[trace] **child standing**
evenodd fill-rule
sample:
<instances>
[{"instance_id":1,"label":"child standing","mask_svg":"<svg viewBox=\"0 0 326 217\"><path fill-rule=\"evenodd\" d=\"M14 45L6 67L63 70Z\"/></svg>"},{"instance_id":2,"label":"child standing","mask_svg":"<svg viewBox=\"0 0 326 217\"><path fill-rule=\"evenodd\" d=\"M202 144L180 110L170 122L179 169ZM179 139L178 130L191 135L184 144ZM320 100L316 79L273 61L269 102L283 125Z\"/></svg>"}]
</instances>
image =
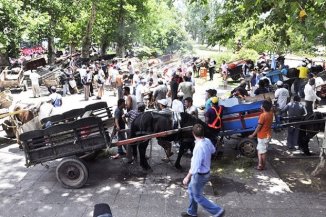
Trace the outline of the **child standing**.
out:
<instances>
[{"instance_id":1,"label":"child standing","mask_svg":"<svg viewBox=\"0 0 326 217\"><path fill-rule=\"evenodd\" d=\"M258 142L257 146L258 156L258 163L257 170L263 170L265 167L266 157L267 147L271 137L271 128L273 120L272 103L269 101L265 100L262 104L261 108L264 112L259 116L258 125L255 131L249 137L249 138L253 138L257 135Z\"/></svg>"}]
</instances>

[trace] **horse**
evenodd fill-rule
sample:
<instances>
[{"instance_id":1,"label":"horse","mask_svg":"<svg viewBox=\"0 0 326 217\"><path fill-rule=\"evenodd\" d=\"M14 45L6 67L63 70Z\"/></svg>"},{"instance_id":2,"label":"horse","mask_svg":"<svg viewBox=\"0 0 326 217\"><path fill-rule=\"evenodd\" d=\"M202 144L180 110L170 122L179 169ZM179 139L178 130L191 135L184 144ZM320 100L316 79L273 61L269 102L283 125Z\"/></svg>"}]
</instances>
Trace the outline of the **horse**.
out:
<instances>
[{"instance_id":1,"label":"horse","mask_svg":"<svg viewBox=\"0 0 326 217\"><path fill-rule=\"evenodd\" d=\"M165 131L172 130L173 128L173 123L172 118L167 118L166 115L154 112L145 112L137 117L131 124L131 138ZM191 131L187 131L185 132L179 133L161 138L158 138L158 144L162 146L166 150L167 146L171 144L172 141L178 140L180 143L179 153L177 159L175 163L175 167L179 169L182 168L180 164L181 158L185 151L189 148L192 150L194 146L194 138ZM192 126L197 123L203 124L207 130L205 130L205 136L215 141L216 139L215 132L206 125L205 123L189 114L185 113L180 113L180 118L179 123L181 128L189 126ZM140 166L145 170L151 169L147 161L146 156L146 150L148 145L148 141L139 142L138 146L140 162ZM136 152L134 147L134 158Z\"/></svg>"},{"instance_id":2,"label":"horse","mask_svg":"<svg viewBox=\"0 0 326 217\"><path fill-rule=\"evenodd\" d=\"M305 155L310 156L311 154L309 150L309 146L308 144L311 138L312 138L319 132L324 132L325 128L325 123L323 122L319 122L321 123L308 124L300 125L299 128L298 144L300 149L304 152ZM313 114L309 115L304 118L305 121L310 120L315 120L322 119L324 118L324 114L319 112L314 112Z\"/></svg>"}]
</instances>

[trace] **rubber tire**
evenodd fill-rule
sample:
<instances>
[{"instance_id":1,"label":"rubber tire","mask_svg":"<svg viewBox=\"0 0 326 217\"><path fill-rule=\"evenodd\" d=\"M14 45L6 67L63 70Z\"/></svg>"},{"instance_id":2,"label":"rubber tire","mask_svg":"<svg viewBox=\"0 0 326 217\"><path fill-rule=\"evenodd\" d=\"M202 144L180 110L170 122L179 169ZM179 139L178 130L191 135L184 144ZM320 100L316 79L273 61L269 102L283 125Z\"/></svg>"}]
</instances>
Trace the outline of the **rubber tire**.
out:
<instances>
[{"instance_id":1,"label":"rubber tire","mask_svg":"<svg viewBox=\"0 0 326 217\"><path fill-rule=\"evenodd\" d=\"M257 156L257 151L256 149L257 145L257 141L254 139L245 138L241 140L238 146L239 150L240 150L241 154L247 157L253 158Z\"/></svg>"},{"instance_id":2,"label":"rubber tire","mask_svg":"<svg viewBox=\"0 0 326 217\"><path fill-rule=\"evenodd\" d=\"M80 188L84 186L88 179L89 175L88 169L85 163L81 160L77 158L64 158L59 164L56 169L56 176L59 182L60 183L61 183L63 187L76 189ZM71 177L68 176L69 171Z\"/></svg>"},{"instance_id":3,"label":"rubber tire","mask_svg":"<svg viewBox=\"0 0 326 217\"><path fill-rule=\"evenodd\" d=\"M7 128L7 124L9 126L15 126L11 121L7 120L6 119L2 125L2 128L5 132L8 138L16 138L16 136L14 128Z\"/></svg>"}]
</instances>

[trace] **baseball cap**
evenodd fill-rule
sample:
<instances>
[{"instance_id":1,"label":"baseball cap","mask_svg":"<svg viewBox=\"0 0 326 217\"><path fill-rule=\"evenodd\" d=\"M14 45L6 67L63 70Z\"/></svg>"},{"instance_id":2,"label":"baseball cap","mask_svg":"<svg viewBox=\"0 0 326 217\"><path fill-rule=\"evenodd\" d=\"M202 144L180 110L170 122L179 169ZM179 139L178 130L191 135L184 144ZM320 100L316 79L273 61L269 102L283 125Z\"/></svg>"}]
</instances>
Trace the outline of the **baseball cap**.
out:
<instances>
[{"instance_id":1,"label":"baseball cap","mask_svg":"<svg viewBox=\"0 0 326 217\"><path fill-rule=\"evenodd\" d=\"M279 80L279 81L276 82L277 87L278 86L282 86L283 84L283 82Z\"/></svg>"},{"instance_id":2,"label":"baseball cap","mask_svg":"<svg viewBox=\"0 0 326 217\"><path fill-rule=\"evenodd\" d=\"M183 97L184 95L184 93L182 92L178 92L177 95L177 97Z\"/></svg>"},{"instance_id":3,"label":"baseball cap","mask_svg":"<svg viewBox=\"0 0 326 217\"><path fill-rule=\"evenodd\" d=\"M167 99L162 99L157 101L158 103L163 105L166 106L168 105L168 103Z\"/></svg>"}]
</instances>

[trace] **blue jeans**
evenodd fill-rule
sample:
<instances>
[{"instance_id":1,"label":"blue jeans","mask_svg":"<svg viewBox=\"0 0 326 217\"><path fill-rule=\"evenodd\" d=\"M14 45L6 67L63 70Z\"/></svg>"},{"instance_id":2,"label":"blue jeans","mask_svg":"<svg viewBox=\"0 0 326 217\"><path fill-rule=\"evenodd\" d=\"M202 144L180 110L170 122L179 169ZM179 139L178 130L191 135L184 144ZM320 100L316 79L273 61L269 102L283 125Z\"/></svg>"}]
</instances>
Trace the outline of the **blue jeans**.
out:
<instances>
[{"instance_id":1,"label":"blue jeans","mask_svg":"<svg viewBox=\"0 0 326 217\"><path fill-rule=\"evenodd\" d=\"M207 199L203 196L203 191L205 184L208 182L210 175L209 173L205 175L193 174L190 182L188 187L189 201L189 206L187 211L189 215L197 216L197 214L198 204L199 204L208 212L213 215L217 214L222 208L220 207L216 204Z\"/></svg>"},{"instance_id":2,"label":"blue jeans","mask_svg":"<svg viewBox=\"0 0 326 217\"><path fill-rule=\"evenodd\" d=\"M123 132L118 132L118 141L125 140L126 138L125 133ZM120 146L122 145L118 146L118 153L121 155L125 154L125 153L122 146Z\"/></svg>"}]
</instances>

